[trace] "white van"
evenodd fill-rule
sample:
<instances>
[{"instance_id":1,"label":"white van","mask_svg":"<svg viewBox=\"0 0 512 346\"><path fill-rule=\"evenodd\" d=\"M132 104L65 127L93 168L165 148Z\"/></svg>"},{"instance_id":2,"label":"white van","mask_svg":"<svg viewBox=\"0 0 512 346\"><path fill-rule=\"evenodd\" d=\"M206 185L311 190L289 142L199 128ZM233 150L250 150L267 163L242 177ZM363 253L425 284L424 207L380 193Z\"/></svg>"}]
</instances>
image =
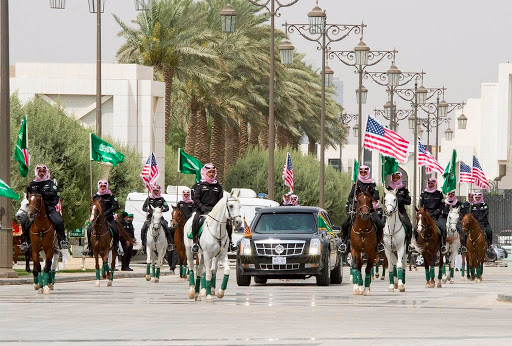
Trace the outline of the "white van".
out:
<instances>
[{"instance_id":1,"label":"white van","mask_svg":"<svg viewBox=\"0 0 512 346\"><path fill-rule=\"evenodd\" d=\"M125 206L125 211L130 214L134 215L133 225L134 227L134 233L138 243L133 248L139 250L142 244L141 237L141 229L146 219L146 213L142 209L144 203L149 194L146 193L132 192L127 195ZM167 186L167 192L172 192L169 194L162 194L162 196L167 202L170 205L176 206L178 202L182 200L181 193L184 189L189 189L185 186ZM169 211L163 214L164 217L170 224L172 208Z\"/></svg>"}]
</instances>

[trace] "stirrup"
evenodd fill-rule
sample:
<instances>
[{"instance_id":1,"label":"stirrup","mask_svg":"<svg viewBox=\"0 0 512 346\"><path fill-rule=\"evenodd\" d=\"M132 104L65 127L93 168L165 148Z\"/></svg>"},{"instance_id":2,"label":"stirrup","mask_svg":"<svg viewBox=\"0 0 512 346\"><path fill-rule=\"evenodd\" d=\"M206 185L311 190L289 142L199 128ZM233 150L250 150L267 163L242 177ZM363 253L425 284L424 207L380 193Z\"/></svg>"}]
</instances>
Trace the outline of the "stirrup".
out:
<instances>
[{"instance_id":1,"label":"stirrup","mask_svg":"<svg viewBox=\"0 0 512 346\"><path fill-rule=\"evenodd\" d=\"M338 248L338 251L342 253L346 253L347 251L347 245L345 243L341 243Z\"/></svg>"},{"instance_id":2,"label":"stirrup","mask_svg":"<svg viewBox=\"0 0 512 346\"><path fill-rule=\"evenodd\" d=\"M377 250L379 253L384 252L384 246L382 242L381 242L377 244Z\"/></svg>"},{"instance_id":3,"label":"stirrup","mask_svg":"<svg viewBox=\"0 0 512 346\"><path fill-rule=\"evenodd\" d=\"M194 243L192 247L192 252L194 253L198 253L199 249L199 247L197 243Z\"/></svg>"},{"instance_id":4,"label":"stirrup","mask_svg":"<svg viewBox=\"0 0 512 346\"><path fill-rule=\"evenodd\" d=\"M61 249L69 249L70 247L70 243L66 240L62 240L61 242L60 240L60 245Z\"/></svg>"},{"instance_id":5,"label":"stirrup","mask_svg":"<svg viewBox=\"0 0 512 346\"><path fill-rule=\"evenodd\" d=\"M175 245L171 243L170 242L167 246L167 251L171 251L175 250Z\"/></svg>"},{"instance_id":6,"label":"stirrup","mask_svg":"<svg viewBox=\"0 0 512 346\"><path fill-rule=\"evenodd\" d=\"M467 253L467 248L465 246L461 246L460 249L460 253L463 254Z\"/></svg>"},{"instance_id":7,"label":"stirrup","mask_svg":"<svg viewBox=\"0 0 512 346\"><path fill-rule=\"evenodd\" d=\"M30 248L31 244L30 244L27 242L22 242L24 243L20 244L20 252L24 253L25 252Z\"/></svg>"},{"instance_id":8,"label":"stirrup","mask_svg":"<svg viewBox=\"0 0 512 346\"><path fill-rule=\"evenodd\" d=\"M124 252L122 248L118 247L116 250L117 254L120 256L124 256Z\"/></svg>"},{"instance_id":9,"label":"stirrup","mask_svg":"<svg viewBox=\"0 0 512 346\"><path fill-rule=\"evenodd\" d=\"M448 247L447 249L446 245L442 245L441 248L441 254L443 254L443 255L447 253L448 251Z\"/></svg>"}]
</instances>

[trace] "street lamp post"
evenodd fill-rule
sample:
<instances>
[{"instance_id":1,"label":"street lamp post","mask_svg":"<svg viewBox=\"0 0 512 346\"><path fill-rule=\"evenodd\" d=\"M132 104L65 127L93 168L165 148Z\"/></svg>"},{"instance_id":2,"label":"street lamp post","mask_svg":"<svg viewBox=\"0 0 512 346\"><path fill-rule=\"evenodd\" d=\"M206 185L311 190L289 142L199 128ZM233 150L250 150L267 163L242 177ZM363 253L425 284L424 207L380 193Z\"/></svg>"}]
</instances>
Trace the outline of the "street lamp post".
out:
<instances>
[{"instance_id":1,"label":"street lamp post","mask_svg":"<svg viewBox=\"0 0 512 346\"><path fill-rule=\"evenodd\" d=\"M6 184L10 185L10 114L9 59L9 19L8 0L0 0L0 74L1 72L0 84L0 177ZM0 277L15 277L17 276L12 267L12 229L11 225L12 215L12 204L11 200L4 197L0 197Z\"/></svg>"},{"instance_id":2,"label":"street lamp post","mask_svg":"<svg viewBox=\"0 0 512 346\"><path fill-rule=\"evenodd\" d=\"M329 57L333 58L335 57L345 65L355 67L355 73L357 73L359 78L359 83L358 88L356 91L356 97L359 108L358 121L359 125L358 146L358 161L362 163L362 105L366 103L367 89L362 85L364 71L367 67L376 65L386 57L389 59L394 60L395 56L398 51L394 50L390 51L371 51L369 47L363 42L363 33L364 25L361 31L361 36L359 44L351 51L329 51Z\"/></svg>"},{"instance_id":3,"label":"street lamp post","mask_svg":"<svg viewBox=\"0 0 512 346\"><path fill-rule=\"evenodd\" d=\"M96 48L96 110L96 133L98 137L102 137L102 128L101 124L102 120L102 98L101 79L102 81L101 72L101 19L101 15L104 11L105 0L88 0L89 12L96 14L96 33L97 37ZM151 0L135 0L135 6L137 11L150 9L149 8ZM65 9L66 4L65 0L50 0L50 8L55 9Z\"/></svg>"},{"instance_id":4,"label":"street lamp post","mask_svg":"<svg viewBox=\"0 0 512 346\"><path fill-rule=\"evenodd\" d=\"M269 128L268 135L269 155L268 178L268 198L274 201L275 197L274 185L275 183L274 174L274 161L275 139L274 93L275 85L275 60L274 56L275 50L275 17L280 15L278 11L282 8L291 6L298 2L298 0L292 0L287 3L283 3L282 0L246 0L258 7L266 9L269 12L271 29L270 34L270 67L269 90L269 115L268 120ZM278 48L283 53L281 56L281 60L283 64L293 62L293 54L294 48L288 40L283 40L281 44ZM222 18L226 17L223 13L227 7L233 8L228 4L221 13ZM222 29L225 32L234 32L234 23L231 31Z\"/></svg>"},{"instance_id":5,"label":"street lamp post","mask_svg":"<svg viewBox=\"0 0 512 346\"><path fill-rule=\"evenodd\" d=\"M358 118L360 116L357 114L353 114L343 113L341 114L340 115L340 121L346 131L347 135L349 134L351 128L349 124L354 120ZM342 152L342 144L340 140L340 172L341 172Z\"/></svg>"},{"instance_id":6,"label":"street lamp post","mask_svg":"<svg viewBox=\"0 0 512 346\"><path fill-rule=\"evenodd\" d=\"M318 5L318 0L317 4L308 14L309 24L293 24L285 23L285 33L292 33L297 31L302 37L310 41L317 42L318 46L322 53L321 92L321 111L320 134L320 143L321 147L320 154L320 168L319 191L319 205L322 209L324 206L325 165L325 136L324 132L325 126L325 104L326 72L326 53L331 43L340 41L347 37L352 32L359 34L365 26L364 24L353 25L341 24L328 24L326 13ZM305 32L309 30L309 35Z\"/></svg>"}]
</instances>

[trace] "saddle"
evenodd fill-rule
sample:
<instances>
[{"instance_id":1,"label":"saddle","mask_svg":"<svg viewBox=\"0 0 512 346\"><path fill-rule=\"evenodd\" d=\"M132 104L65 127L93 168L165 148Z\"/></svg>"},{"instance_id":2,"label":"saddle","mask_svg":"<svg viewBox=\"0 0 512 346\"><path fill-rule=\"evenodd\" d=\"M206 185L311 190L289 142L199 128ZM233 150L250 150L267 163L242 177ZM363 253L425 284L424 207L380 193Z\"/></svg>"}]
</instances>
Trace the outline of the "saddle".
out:
<instances>
[{"instance_id":1,"label":"saddle","mask_svg":"<svg viewBox=\"0 0 512 346\"><path fill-rule=\"evenodd\" d=\"M206 219L206 215L204 214L198 218L197 224L193 222L192 227L194 229L198 229L197 233L198 237L198 239L200 238L203 230L203 226ZM193 239L193 233L192 231L187 234L187 238L192 239Z\"/></svg>"}]
</instances>

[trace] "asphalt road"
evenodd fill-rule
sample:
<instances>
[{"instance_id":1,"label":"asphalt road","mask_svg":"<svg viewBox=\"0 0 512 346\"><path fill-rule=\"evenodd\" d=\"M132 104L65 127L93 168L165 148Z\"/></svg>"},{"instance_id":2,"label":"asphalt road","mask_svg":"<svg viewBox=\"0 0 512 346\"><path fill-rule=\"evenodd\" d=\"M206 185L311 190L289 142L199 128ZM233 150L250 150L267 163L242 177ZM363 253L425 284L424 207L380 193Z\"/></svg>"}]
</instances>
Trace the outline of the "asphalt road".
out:
<instances>
[{"instance_id":1,"label":"asphalt road","mask_svg":"<svg viewBox=\"0 0 512 346\"><path fill-rule=\"evenodd\" d=\"M107 287L105 282L97 289L92 282L57 283L54 291L48 296L38 294L30 285L0 286L0 343L85 344L133 345L154 344L193 345L236 345L259 344L292 345L391 344L512 344L512 303L497 302L497 294L512 292L512 272L510 268L484 268L484 283L461 281L458 271L455 285L446 284L443 288L425 289L423 268L416 272L407 272L406 293L387 293L388 281L375 280L372 285L372 296L352 296L352 286L346 282L338 286L316 287L314 279L285 281L271 279L267 285L253 284L249 287L237 287L233 269L224 300L215 299L213 303L190 301L187 296L187 283L175 276L163 276L158 284L147 282L142 278L115 280L113 287ZM349 280L346 267L344 280Z\"/></svg>"}]
</instances>

